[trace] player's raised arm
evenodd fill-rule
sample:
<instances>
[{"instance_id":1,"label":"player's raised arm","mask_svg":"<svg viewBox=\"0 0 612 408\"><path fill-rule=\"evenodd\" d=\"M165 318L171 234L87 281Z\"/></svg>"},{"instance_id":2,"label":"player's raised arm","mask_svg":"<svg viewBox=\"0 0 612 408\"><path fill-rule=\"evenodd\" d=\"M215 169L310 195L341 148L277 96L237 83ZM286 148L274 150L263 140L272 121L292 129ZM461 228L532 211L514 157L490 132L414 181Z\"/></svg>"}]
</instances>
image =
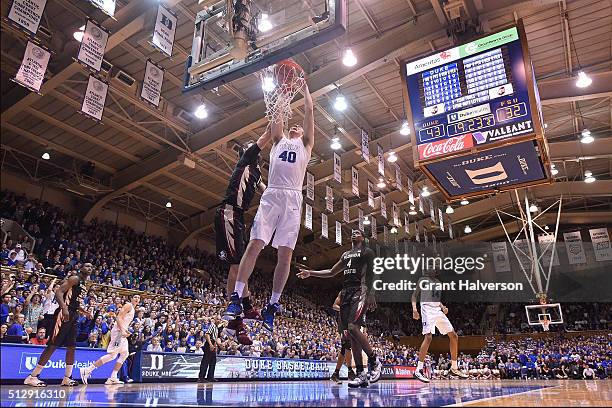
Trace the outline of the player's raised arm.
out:
<instances>
[{"instance_id":1,"label":"player's raised arm","mask_svg":"<svg viewBox=\"0 0 612 408\"><path fill-rule=\"evenodd\" d=\"M416 321L420 319L420 317L417 306L417 302L420 296L420 292L421 292L419 283L417 286L415 290L412 295L411 300L413 313L413 317Z\"/></svg>"},{"instance_id":2,"label":"player's raised arm","mask_svg":"<svg viewBox=\"0 0 612 408\"><path fill-rule=\"evenodd\" d=\"M283 123L282 121L278 122L271 121L270 123L269 121L269 128L274 145L275 144L279 142L282 139L283 135Z\"/></svg>"},{"instance_id":3,"label":"player's raised arm","mask_svg":"<svg viewBox=\"0 0 612 408\"><path fill-rule=\"evenodd\" d=\"M305 147L311 151L314 145L314 115L313 111L314 107L312 97L309 90L308 86L305 82L304 87L304 107L303 136L303 140Z\"/></svg>"},{"instance_id":4,"label":"player's raised arm","mask_svg":"<svg viewBox=\"0 0 612 408\"><path fill-rule=\"evenodd\" d=\"M258 139L256 143L260 150L261 150L272 140L271 123L269 123L269 124L265 131ZM282 132L282 126L281 128L281 134Z\"/></svg>"},{"instance_id":5,"label":"player's raised arm","mask_svg":"<svg viewBox=\"0 0 612 408\"><path fill-rule=\"evenodd\" d=\"M340 260L330 269L317 271L313 270L304 269L300 268L297 276L301 279L305 279L309 277L330 278L335 276L342 271L342 260Z\"/></svg>"}]
</instances>

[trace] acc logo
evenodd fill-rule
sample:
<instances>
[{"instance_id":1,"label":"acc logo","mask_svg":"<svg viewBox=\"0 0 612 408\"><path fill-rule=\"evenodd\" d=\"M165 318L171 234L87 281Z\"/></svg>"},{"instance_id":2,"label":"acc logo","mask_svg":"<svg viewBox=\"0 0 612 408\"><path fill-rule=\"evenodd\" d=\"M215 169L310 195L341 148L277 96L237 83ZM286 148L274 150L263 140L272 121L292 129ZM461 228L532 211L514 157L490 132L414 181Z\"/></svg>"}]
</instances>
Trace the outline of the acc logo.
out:
<instances>
[{"instance_id":1,"label":"acc logo","mask_svg":"<svg viewBox=\"0 0 612 408\"><path fill-rule=\"evenodd\" d=\"M473 42L468 44L465 47L465 52L469 54L471 54L477 51L477 45Z\"/></svg>"},{"instance_id":2,"label":"acc logo","mask_svg":"<svg viewBox=\"0 0 612 408\"><path fill-rule=\"evenodd\" d=\"M162 370L164 363L163 365L164 359L164 355L154 354L152 355L151 356L151 367L149 367L153 370Z\"/></svg>"}]
</instances>

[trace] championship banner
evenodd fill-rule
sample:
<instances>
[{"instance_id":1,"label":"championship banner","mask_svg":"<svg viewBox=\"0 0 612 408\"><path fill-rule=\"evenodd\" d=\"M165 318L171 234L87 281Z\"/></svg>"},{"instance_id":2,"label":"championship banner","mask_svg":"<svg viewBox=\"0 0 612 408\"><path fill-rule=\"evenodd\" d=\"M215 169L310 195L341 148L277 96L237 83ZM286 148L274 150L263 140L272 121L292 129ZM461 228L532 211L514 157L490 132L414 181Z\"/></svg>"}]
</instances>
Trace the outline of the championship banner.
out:
<instances>
[{"instance_id":1,"label":"championship banner","mask_svg":"<svg viewBox=\"0 0 612 408\"><path fill-rule=\"evenodd\" d=\"M514 244L516 251L517 259L519 263L524 269L528 271L531 265L530 244L527 239L516 239Z\"/></svg>"},{"instance_id":2,"label":"championship banner","mask_svg":"<svg viewBox=\"0 0 612 408\"><path fill-rule=\"evenodd\" d=\"M349 201L345 198L343 198L343 220L345 223L349 223L350 222L350 218Z\"/></svg>"},{"instance_id":3,"label":"championship banner","mask_svg":"<svg viewBox=\"0 0 612 408\"><path fill-rule=\"evenodd\" d=\"M431 199L428 200L429 205L429 209L430 217L433 223L436 224L436 216L434 207L433 203Z\"/></svg>"},{"instance_id":4,"label":"championship banner","mask_svg":"<svg viewBox=\"0 0 612 408\"><path fill-rule=\"evenodd\" d=\"M363 225L364 217L364 211L360 208L358 208L358 223L359 227L358 227L360 231L364 232L364 223Z\"/></svg>"},{"instance_id":5,"label":"championship banner","mask_svg":"<svg viewBox=\"0 0 612 408\"><path fill-rule=\"evenodd\" d=\"M100 71L107 44L109 34L103 27L98 25L91 20L86 21L84 33L77 56L77 60L96 72Z\"/></svg>"},{"instance_id":6,"label":"championship banner","mask_svg":"<svg viewBox=\"0 0 612 408\"><path fill-rule=\"evenodd\" d=\"M415 222L415 238L417 242L421 242L420 235L420 225L417 220L417 222Z\"/></svg>"},{"instance_id":7,"label":"championship banner","mask_svg":"<svg viewBox=\"0 0 612 408\"><path fill-rule=\"evenodd\" d=\"M94 76L90 75L86 92L82 103L81 112L90 117L96 120L101 121L103 114L108 88L108 84L98 79Z\"/></svg>"},{"instance_id":8,"label":"championship banner","mask_svg":"<svg viewBox=\"0 0 612 408\"><path fill-rule=\"evenodd\" d=\"M312 173L306 172L307 178L307 199L314 201L314 176Z\"/></svg>"},{"instance_id":9,"label":"championship banner","mask_svg":"<svg viewBox=\"0 0 612 408\"><path fill-rule=\"evenodd\" d=\"M115 10L116 6L116 1L114 0L88 0L90 3L111 17L115 16L114 15Z\"/></svg>"},{"instance_id":10,"label":"championship banner","mask_svg":"<svg viewBox=\"0 0 612 408\"><path fill-rule=\"evenodd\" d=\"M158 8L152 41L152 44L160 51L169 57L172 57L173 47L177 22L177 17L171 10L160 4Z\"/></svg>"},{"instance_id":11,"label":"championship banner","mask_svg":"<svg viewBox=\"0 0 612 408\"><path fill-rule=\"evenodd\" d=\"M375 216L373 214L371 217L371 238L373 239L377 239L377 220Z\"/></svg>"},{"instance_id":12,"label":"championship banner","mask_svg":"<svg viewBox=\"0 0 612 408\"><path fill-rule=\"evenodd\" d=\"M539 245L542 252L541 258L543 266L547 268L550 266L550 262L552 257L553 266L559 266L559 262L558 255L556 250L556 246L554 234L539 234L538 239Z\"/></svg>"},{"instance_id":13,"label":"championship banner","mask_svg":"<svg viewBox=\"0 0 612 408\"><path fill-rule=\"evenodd\" d=\"M328 228L328 218L326 214L325 213L321 213L321 219L322 229L321 233L322 237L329 239Z\"/></svg>"},{"instance_id":14,"label":"championship banner","mask_svg":"<svg viewBox=\"0 0 612 408\"><path fill-rule=\"evenodd\" d=\"M494 265L495 272L510 272L511 270L510 262L507 249L506 242L491 242Z\"/></svg>"},{"instance_id":15,"label":"championship banner","mask_svg":"<svg viewBox=\"0 0 612 408\"><path fill-rule=\"evenodd\" d=\"M382 216L386 219L388 218L387 215L387 211L385 199L384 193L383 195L381 192L380 197L380 211Z\"/></svg>"},{"instance_id":16,"label":"championship banner","mask_svg":"<svg viewBox=\"0 0 612 408\"><path fill-rule=\"evenodd\" d=\"M612 260L612 250L610 245L610 241L608 233L607 228L601 228L597 229L590 229L589 232L595 254L596 261L600 262L603 261L608 261Z\"/></svg>"},{"instance_id":17,"label":"championship banner","mask_svg":"<svg viewBox=\"0 0 612 408\"><path fill-rule=\"evenodd\" d=\"M312 231L313 227L312 226L312 215L313 217L312 206L306 202L305 206L306 210L305 211L305 226L308 230Z\"/></svg>"},{"instance_id":18,"label":"championship banner","mask_svg":"<svg viewBox=\"0 0 612 408\"><path fill-rule=\"evenodd\" d=\"M387 226L383 226L383 242L385 246L387 246L389 241L389 232Z\"/></svg>"},{"instance_id":19,"label":"championship banner","mask_svg":"<svg viewBox=\"0 0 612 408\"><path fill-rule=\"evenodd\" d=\"M342 238L341 223L338 221L336 221L335 224L335 240L336 244L341 245L342 245Z\"/></svg>"},{"instance_id":20,"label":"championship banner","mask_svg":"<svg viewBox=\"0 0 612 408\"><path fill-rule=\"evenodd\" d=\"M443 213L441 208L438 208L438 212L439 224L441 231L444 231L444 226Z\"/></svg>"},{"instance_id":21,"label":"championship banner","mask_svg":"<svg viewBox=\"0 0 612 408\"><path fill-rule=\"evenodd\" d=\"M367 185L368 201L368 205L372 208L374 208L375 204L374 202L374 198L373 185L370 180L368 180Z\"/></svg>"},{"instance_id":22,"label":"championship banner","mask_svg":"<svg viewBox=\"0 0 612 408\"><path fill-rule=\"evenodd\" d=\"M404 230L406 234L409 234L409 217L407 213L405 211L404 214Z\"/></svg>"},{"instance_id":23,"label":"championship banner","mask_svg":"<svg viewBox=\"0 0 612 408\"><path fill-rule=\"evenodd\" d=\"M330 212L333 212L333 191L332 187L328 186L326 186L326 199L325 197L326 205L326 210Z\"/></svg>"},{"instance_id":24,"label":"championship banner","mask_svg":"<svg viewBox=\"0 0 612 408\"><path fill-rule=\"evenodd\" d=\"M370 162L369 141L369 136L367 132L364 131L366 130L361 129L361 137L362 141L361 144L361 148L362 156L365 162L369 164Z\"/></svg>"},{"instance_id":25,"label":"championship banner","mask_svg":"<svg viewBox=\"0 0 612 408\"><path fill-rule=\"evenodd\" d=\"M399 191L403 191L402 180L402 176L400 167L396 163L395 170L395 181L396 187Z\"/></svg>"},{"instance_id":26,"label":"championship banner","mask_svg":"<svg viewBox=\"0 0 612 408\"><path fill-rule=\"evenodd\" d=\"M165 70L155 64L150 60L146 60L145 71L140 95L141 99L148 102L157 108L160 103L162 89Z\"/></svg>"},{"instance_id":27,"label":"championship banner","mask_svg":"<svg viewBox=\"0 0 612 408\"><path fill-rule=\"evenodd\" d=\"M451 240L454 239L453 234L454 236L453 231L452 225L449 225L449 229L448 227L449 233L449 237Z\"/></svg>"},{"instance_id":28,"label":"championship banner","mask_svg":"<svg viewBox=\"0 0 612 408\"><path fill-rule=\"evenodd\" d=\"M12 0L9 11L7 16L8 20L14 23L21 28L32 35L36 35L40 24L40 22L46 6L47 0Z\"/></svg>"},{"instance_id":29,"label":"championship banner","mask_svg":"<svg viewBox=\"0 0 612 408\"><path fill-rule=\"evenodd\" d=\"M357 197L359 197L359 173L357 168L353 166L351 169L352 177L352 194Z\"/></svg>"},{"instance_id":30,"label":"championship banner","mask_svg":"<svg viewBox=\"0 0 612 408\"><path fill-rule=\"evenodd\" d=\"M41 87L43 82L50 57L50 52L38 46L32 42L28 41L21 65L14 79L15 82L32 91L39 93Z\"/></svg>"},{"instance_id":31,"label":"championship banner","mask_svg":"<svg viewBox=\"0 0 612 408\"><path fill-rule=\"evenodd\" d=\"M392 215L393 223L396 227L400 227L401 225L400 221L399 208L396 202L392 202Z\"/></svg>"},{"instance_id":32,"label":"championship banner","mask_svg":"<svg viewBox=\"0 0 612 408\"><path fill-rule=\"evenodd\" d=\"M341 160L340 156L336 153L334 153L334 180L340 183L342 182L341 175Z\"/></svg>"},{"instance_id":33,"label":"championship banner","mask_svg":"<svg viewBox=\"0 0 612 408\"><path fill-rule=\"evenodd\" d=\"M418 204L419 211L420 213L425 214L424 211L423 198L421 197L419 197L419 206Z\"/></svg>"},{"instance_id":34,"label":"championship banner","mask_svg":"<svg viewBox=\"0 0 612 408\"><path fill-rule=\"evenodd\" d=\"M581 237L581 231L576 231L574 232L568 232L563 234L568 258L569 264L573 265L578 264L583 264L587 263L587 259Z\"/></svg>"},{"instance_id":35,"label":"championship banner","mask_svg":"<svg viewBox=\"0 0 612 408\"><path fill-rule=\"evenodd\" d=\"M377 145L378 155L378 173L382 176L384 177L385 175L384 156L384 153L383 148L379 145Z\"/></svg>"},{"instance_id":36,"label":"championship banner","mask_svg":"<svg viewBox=\"0 0 612 408\"><path fill-rule=\"evenodd\" d=\"M411 179L409 177L407 180L408 195L409 197L409 201L413 206L415 203L415 202L413 190L413 183Z\"/></svg>"}]
</instances>

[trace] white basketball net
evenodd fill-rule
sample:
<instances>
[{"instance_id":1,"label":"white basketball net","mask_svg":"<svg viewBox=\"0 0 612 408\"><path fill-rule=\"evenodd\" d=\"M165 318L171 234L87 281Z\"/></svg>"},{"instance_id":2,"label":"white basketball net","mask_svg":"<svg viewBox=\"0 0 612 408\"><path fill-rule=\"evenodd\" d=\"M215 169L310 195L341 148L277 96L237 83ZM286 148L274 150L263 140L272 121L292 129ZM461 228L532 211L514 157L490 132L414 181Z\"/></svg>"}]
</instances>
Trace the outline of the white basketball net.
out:
<instances>
[{"instance_id":1,"label":"white basketball net","mask_svg":"<svg viewBox=\"0 0 612 408\"><path fill-rule=\"evenodd\" d=\"M257 74L261 80L264 96L264 101L266 105L266 116L268 120L274 123L282 123L285 128L292 114L290 104L292 100L299 91L303 89L305 83L304 72L294 66L286 64L277 64L262 70Z\"/></svg>"},{"instance_id":2,"label":"white basketball net","mask_svg":"<svg viewBox=\"0 0 612 408\"><path fill-rule=\"evenodd\" d=\"M551 320L543 319L545 320L540 320L540 324L542 325L543 329L543 331L549 331L550 321Z\"/></svg>"}]
</instances>

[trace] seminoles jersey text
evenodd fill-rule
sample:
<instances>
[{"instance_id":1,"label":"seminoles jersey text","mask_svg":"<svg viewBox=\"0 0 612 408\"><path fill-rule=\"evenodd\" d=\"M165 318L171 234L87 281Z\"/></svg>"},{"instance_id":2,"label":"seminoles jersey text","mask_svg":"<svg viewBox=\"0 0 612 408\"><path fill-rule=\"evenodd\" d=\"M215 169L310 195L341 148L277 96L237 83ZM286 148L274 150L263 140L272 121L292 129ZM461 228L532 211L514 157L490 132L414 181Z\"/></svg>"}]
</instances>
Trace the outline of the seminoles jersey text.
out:
<instances>
[{"instance_id":1,"label":"seminoles jersey text","mask_svg":"<svg viewBox=\"0 0 612 408\"><path fill-rule=\"evenodd\" d=\"M364 248L356 249L354 248L342 254L341 261L343 265L343 288L368 285L368 277L371 281L372 277L367 275L374 273L370 270L374 256L374 252L369 248Z\"/></svg>"}]
</instances>

